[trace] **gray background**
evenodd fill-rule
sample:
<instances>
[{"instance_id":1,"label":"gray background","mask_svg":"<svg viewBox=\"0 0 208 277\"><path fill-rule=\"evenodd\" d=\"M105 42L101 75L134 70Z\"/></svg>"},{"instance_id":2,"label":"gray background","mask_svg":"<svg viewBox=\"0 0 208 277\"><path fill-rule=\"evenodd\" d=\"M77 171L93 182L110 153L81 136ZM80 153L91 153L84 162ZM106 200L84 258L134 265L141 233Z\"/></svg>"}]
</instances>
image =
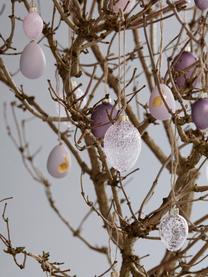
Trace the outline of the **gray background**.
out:
<instances>
[{"instance_id":1,"label":"gray background","mask_svg":"<svg viewBox=\"0 0 208 277\"><path fill-rule=\"evenodd\" d=\"M11 92L5 86L0 83L0 128L1 132L0 159L0 171L1 175L0 192L0 198L14 196L13 200L9 201L7 212L10 220L12 241L15 246L25 246L28 251L38 254L49 250L52 261L64 261L66 266L71 268L72 273L78 276L89 277L101 274L108 266L104 257L88 249L77 239L72 236L50 208L48 204L42 187L32 179L24 167L19 154L6 133L3 116L3 103L8 102L8 115L10 112L9 102L14 100ZM57 142L57 138L48 127L36 119L32 119L27 123L27 135L31 148L34 152L41 146L41 151L35 161L37 166L41 169L52 185L52 190L57 204L61 211L75 228L88 210L80 194L80 170L73 158L71 171L67 178L60 180L56 180L49 176L46 170L46 162L48 154ZM139 207L143 198L150 187L159 169L160 165L143 143L142 151L136 166L140 168L128 184L127 191L135 211ZM34 96L51 115L56 115L56 108L50 97L46 80L50 78L54 85L54 60L47 49L45 39L40 43L46 55L47 63L47 69L43 77L34 81L25 79L19 72L14 79L18 85L23 84L25 91ZM5 277L29 277L45 276L37 263L28 258L26 267L22 272L17 268L11 257L3 253L4 246L0 243L0 276ZM144 265L149 268L157 263L165 250L163 244L159 241L138 240L135 249L136 254L142 255L152 254L143 260ZM102 229L102 222L94 213L84 227L83 233L87 239L98 245L108 245L108 237ZM158 186L158 190L144 211L146 213L157 207L161 202L163 197L167 195L170 188L170 177L165 170L161 177ZM0 18L0 33L6 36L10 29L10 22L8 16L10 12L10 1L0 0L0 4L6 4L6 10ZM164 133L160 126L149 128L150 133L154 135L155 140L161 144L165 152L169 154L170 150ZM25 36L22 29L22 23L18 21L14 43L19 53L29 41ZM176 21L170 20L164 24L165 40L172 38L177 33L178 27ZM12 73L19 69L19 56L4 56L3 58L7 66ZM52 12L51 1L41 1L41 12L45 22L50 20ZM60 44L67 45L67 32L63 25L57 36ZM93 201L95 199L93 187L87 177L84 182L86 192ZM193 218L197 218L206 212L206 204L199 204L194 210ZM17 4L16 15L23 18L27 11L21 6ZM96 99L103 97L105 90L101 86L97 93ZM19 112L18 117L21 121L22 117L31 118L31 114ZM89 54L83 58L83 62L92 62L93 56ZM145 89L141 96L143 102L147 99L149 92ZM5 226L0 219L0 232L5 233ZM16 132L11 116L8 116L13 131ZM85 78L80 78L79 82L83 82L83 89L87 84ZM137 61L134 65L138 67L138 73L142 69ZM203 172L201 179L202 185L206 182ZM140 86L146 82L141 77ZM115 257L115 249L113 249L111 257ZM129 51L133 44L130 43L127 47ZM133 39L129 33L127 40ZM3 208L3 204L0 204L0 212Z\"/></svg>"}]
</instances>

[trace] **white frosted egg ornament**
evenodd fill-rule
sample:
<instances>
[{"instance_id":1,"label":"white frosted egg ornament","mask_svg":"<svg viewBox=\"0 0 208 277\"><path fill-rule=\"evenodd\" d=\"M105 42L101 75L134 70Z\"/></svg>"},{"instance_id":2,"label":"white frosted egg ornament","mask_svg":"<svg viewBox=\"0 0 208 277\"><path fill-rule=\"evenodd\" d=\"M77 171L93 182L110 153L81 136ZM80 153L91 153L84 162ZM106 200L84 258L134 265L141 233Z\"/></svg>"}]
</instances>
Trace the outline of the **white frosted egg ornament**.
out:
<instances>
[{"instance_id":1,"label":"white frosted egg ornament","mask_svg":"<svg viewBox=\"0 0 208 277\"><path fill-rule=\"evenodd\" d=\"M121 119L117 120L106 132L104 139L104 151L106 155L107 160L111 166L118 170L121 174L125 173L131 169L135 164L141 151L141 137L139 132L131 123L126 116L122 116Z\"/></svg>"},{"instance_id":2,"label":"white frosted egg ornament","mask_svg":"<svg viewBox=\"0 0 208 277\"><path fill-rule=\"evenodd\" d=\"M187 222L183 217L179 215L179 211L177 208L173 208L171 211L162 217L160 222L159 229L161 241L163 242L168 250L174 252L174 251L178 251L184 244L187 238L188 234L188 226Z\"/></svg>"}]
</instances>

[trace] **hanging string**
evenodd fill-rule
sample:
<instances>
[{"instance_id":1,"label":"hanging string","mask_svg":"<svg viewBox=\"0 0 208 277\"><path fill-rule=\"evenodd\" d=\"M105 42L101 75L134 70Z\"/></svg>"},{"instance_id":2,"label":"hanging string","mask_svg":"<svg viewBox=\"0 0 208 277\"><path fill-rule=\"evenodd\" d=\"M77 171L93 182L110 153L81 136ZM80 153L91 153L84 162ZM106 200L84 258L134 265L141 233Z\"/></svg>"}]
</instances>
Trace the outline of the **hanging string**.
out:
<instances>
[{"instance_id":1,"label":"hanging string","mask_svg":"<svg viewBox=\"0 0 208 277\"><path fill-rule=\"evenodd\" d=\"M124 78L123 76L123 93L122 97L124 100L124 105L123 109L125 113L127 103L126 100L126 95L125 91L126 87L126 28L124 25L123 38L123 72L124 70L123 74Z\"/></svg>"},{"instance_id":2,"label":"hanging string","mask_svg":"<svg viewBox=\"0 0 208 277\"><path fill-rule=\"evenodd\" d=\"M41 14L41 7L40 0L37 0L38 4L38 9L40 16Z\"/></svg>"},{"instance_id":3,"label":"hanging string","mask_svg":"<svg viewBox=\"0 0 208 277\"><path fill-rule=\"evenodd\" d=\"M118 80L119 78L118 83L118 87L119 85L118 92L118 106L120 111L122 107L121 98L121 39L120 26L120 22L119 20L119 24L118 39Z\"/></svg>"},{"instance_id":4,"label":"hanging string","mask_svg":"<svg viewBox=\"0 0 208 277\"><path fill-rule=\"evenodd\" d=\"M108 65L107 60L105 60L104 67L104 86L105 96L107 96L109 94L108 89Z\"/></svg>"},{"instance_id":5,"label":"hanging string","mask_svg":"<svg viewBox=\"0 0 208 277\"><path fill-rule=\"evenodd\" d=\"M58 140L60 144L61 142L61 138L60 125L61 109L61 105L59 101L58 104ZM59 96L60 92L60 81L59 76L57 68L55 73L56 87L56 92Z\"/></svg>"},{"instance_id":6,"label":"hanging string","mask_svg":"<svg viewBox=\"0 0 208 277\"><path fill-rule=\"evenodd\" d=\"M177 148L176 141L176 126L175 124L173 138L171 135L171 196L172 208L174 208L176 206L177 202L175 191L176 176L177 166L177 161L178 159L176 155L175 150ZM175 160L175 164L174 165L174 160ZM175 159L174 158L175 156Z\"/></svg>"}]
</instances>

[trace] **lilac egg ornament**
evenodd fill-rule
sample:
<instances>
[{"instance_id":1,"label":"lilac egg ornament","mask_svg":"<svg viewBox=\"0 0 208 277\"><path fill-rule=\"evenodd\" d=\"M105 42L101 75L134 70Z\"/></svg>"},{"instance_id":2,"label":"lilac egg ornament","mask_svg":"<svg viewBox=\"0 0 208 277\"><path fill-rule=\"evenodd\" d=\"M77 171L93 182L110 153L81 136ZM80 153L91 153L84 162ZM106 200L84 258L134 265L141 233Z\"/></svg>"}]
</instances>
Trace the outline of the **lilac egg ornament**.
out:
<instances>
[{"instance_id":1,"label":"lilac egg ornament","mask_svg":"<svg viewBox=\"0 0 208 277\"><path fill-rule=\"evenodd\" d=\"M58 144L53 148L48 157L47 164L47 169L50 175L56 178L61 178L65 177L68 173L70 168L71 161L70 160L70 155L68 149L62 144Z\"/></svg>"},{"instance_id":2,"label":"lilac egg ornament","mask_svg":"<svg viewBox=\"0 0 208 277\"><path fill-rule=\"evenodd\" d=\"M46 60L45 55L42 49L36 42L32 41L25 47L21 55L20 60L20 69L23 75L28 78L31 79L36 79L42 76L45 68L46 66Z\"/></svg>"},{"instance_id":3,"label":"lilac egg ornament","mask_svg":"<svg viewBox=\"0 0 208 277\"><path fill-rule=\"evenodd\" d=\"M39 38L42 32L43 28L43 21L39 14L38 15L37 8L35 7L31 7L27 16L24 18L23 23L23 29L25 33L26 36L30 39L35 40Z\"/></svg>"},{"instance_id":4,"label":"lilac egg ornament","mask_svg":"<svg viewBox=\"0 0 208 277\"><path fill-rule=\"evenodd\" d=\"M160 84L160 89L164 99L165 103L164 103L162 97L161 97L159 92L158 87L155 87L152 92L149 101L149 109L151 114L155 119L162 120L167 120L171 118L171 114L167 108L165 104L167 104L167 105L172 112L173 114L175 111L175 101L172 92L169 87L164 84Z\"/></svg>"},{"instance_id":5,"label":"lilac egg ornament","mask_svg":"<svg viewBox=\"0 0 208 277\"><path fill-rule=\"evenodd\" d=\"M125 12L125 14L130 12L133 8L135 6L136 2L135 0L110 0L110 4L109 6L110 10L111 10L115 13L119 13L120 9L124 14Z\"/></svg>"},{"instance_id":6,"label":"lilac egg ornament","mask_svg":"<svg viewBox=\"0 0 208 277\"><path fill-rule=\"evenodd\" d=\"M196 56L192 53L187 51L184 51L175 57L173 64L173 68L174 72L173 73L174 79L176 84L179 89L183 89L191 85L194 87L195 87L197 83L197 79L194 78L194 72L196 68L196 66L195 64L197 60Z\"/></svg>"},{"instance_id":7,"label":"lilac egg ornament","mask_svg":"<svg viewBox=\"0 0 208 277\"><path fill-rule=\"evenodd\" d=\"M204 10L208 9L208 0L194 0L195 4L199 9L203 11Z\"/></svg>"},{"instance_id":8,"label":"lilac egg ornament","mask_svg":"<svg viewBox=\"0 0 208 277\"><path fill-rule=\"evenodd\" d=\"M191 106L191 111L192 119L195 124L197 128L203 130L208 128L208 98L203 98L198 100L193 104Z\"/></svg>"},{"instance_id":9,"label":"lilac egg ornament","mask_svg":"<svg viewBox=\"0 0 208 277\"><path fill-rule=\"evenodd\" d=\"M100 139L104 138L105 134L108 129L112 124L112 122L116 117L118 113L117 109L111 104L109 102L105 102L104 100L104 102L96 107L92 113L91 119L92 123L91 122L92 131L95 136L95 137Z\"/></svg>"}]
</instances>

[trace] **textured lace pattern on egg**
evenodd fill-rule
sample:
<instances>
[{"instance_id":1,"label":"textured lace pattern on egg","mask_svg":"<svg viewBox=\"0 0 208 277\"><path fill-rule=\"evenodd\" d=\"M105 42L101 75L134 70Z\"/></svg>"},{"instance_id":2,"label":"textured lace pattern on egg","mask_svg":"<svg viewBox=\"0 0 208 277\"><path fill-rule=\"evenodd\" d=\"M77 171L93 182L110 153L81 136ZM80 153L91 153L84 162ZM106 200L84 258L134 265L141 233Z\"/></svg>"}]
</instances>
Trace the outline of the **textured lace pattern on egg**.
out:
<instances>
[{"instance_id":1,"label":"textured lace pattern on egg","mask_svg":"<svg viewBox=\"0 0 208 277\"><path fill-rule=\"evenodd\" d=\"M112 166L116 169L122 173L124 173L130 169L134 166L141 150L141 139L140 135L138 131L130 122L126 121L118 121L107 130L104 140L104 148L107 159L111 166Z\"/></svg>"},{"instance_id":2,"label":"textured lace pattern on egg","mask_svg":"<svg viewBox=\"0 0 208 277\"><path fill-rule=\"evenodd\" d=\"M183 245L188 235L188 226L186 221L182 216L178 215L171 215L169 214L164 216L161 220L159 228L161 240L163 241L169 251L176 251L180 249Z\"/></svg>"}]
</instances>

